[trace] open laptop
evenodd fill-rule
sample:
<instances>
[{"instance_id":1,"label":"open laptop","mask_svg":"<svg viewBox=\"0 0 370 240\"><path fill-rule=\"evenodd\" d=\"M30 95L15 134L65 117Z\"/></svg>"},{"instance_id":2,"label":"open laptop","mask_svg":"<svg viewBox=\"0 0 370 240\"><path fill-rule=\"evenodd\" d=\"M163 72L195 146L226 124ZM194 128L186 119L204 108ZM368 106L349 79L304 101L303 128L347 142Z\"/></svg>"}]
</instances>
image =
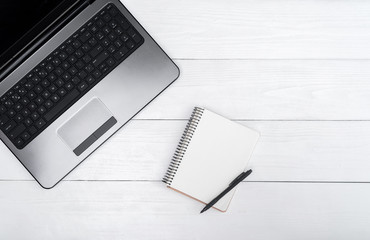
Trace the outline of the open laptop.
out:
<instances>
[{"instance_id":1,"label":"open laptop","mask_svg":"<svg viewBox=\"0 0 370 240\"><path fill-rule=\"evenodd\" d=\"M0 138L39 183L43 188L52 188L105 141L175 80L179 75L178 68L122 4L119 0L1 0L0 8Z\"/></svg>"}]
</instances>

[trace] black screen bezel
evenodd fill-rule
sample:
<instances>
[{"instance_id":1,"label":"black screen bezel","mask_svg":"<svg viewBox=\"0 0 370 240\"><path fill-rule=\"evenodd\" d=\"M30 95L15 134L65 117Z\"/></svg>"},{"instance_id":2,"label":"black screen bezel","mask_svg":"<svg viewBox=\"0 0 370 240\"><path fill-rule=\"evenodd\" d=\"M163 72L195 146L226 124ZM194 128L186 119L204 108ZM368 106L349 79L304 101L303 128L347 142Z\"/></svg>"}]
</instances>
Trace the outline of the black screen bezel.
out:
<instances>
[{"instance_id":1,"label":"black screen bezel","mask_svg":"<svg viewBox=\"0 0 370 240\"><path fill-rule=\"evenodd\" d=\"M36 39L40 37L46 29L48 29L56 20L79 2L82 0L63 0L41 20L35 25L27 32L16 42L5 51L0 57L0 72L4 71L7 67L9 65L19 56L26 51L28 47L34 43ZM4 79L0 79L0 83L1 81Z\"/></svg>"}]
</instances>

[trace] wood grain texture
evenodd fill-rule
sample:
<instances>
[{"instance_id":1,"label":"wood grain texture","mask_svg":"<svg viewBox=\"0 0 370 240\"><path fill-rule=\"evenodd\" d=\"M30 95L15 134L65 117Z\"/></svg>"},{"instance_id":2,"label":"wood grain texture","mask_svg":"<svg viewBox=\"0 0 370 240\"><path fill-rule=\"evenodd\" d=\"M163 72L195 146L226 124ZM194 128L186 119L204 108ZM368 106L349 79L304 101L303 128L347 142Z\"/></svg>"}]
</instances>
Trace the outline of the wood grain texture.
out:
<instances>
[{"instance_id":1,"label":"wood grain texture","mask_svg":"<svg viewBox=\"0 0 370 240\"><path fill-rule=\"evenodd\" d=\"M370 120L370 112L367 105L370 101L370 61L324 61L304 61L290 60L280 61L276 60L228 61L223 60L217 61L176 61L182 71L180 78L138 115L135 119L186 119L194 106L203 106L220 113L232 119L283 120Z\"/></svg>"},{"instance_id":2,"label":"wood grain texture","mask_svg":"<svg viewBox=\"0 0 370 240\"><path fill-rule=\"evenodd\" d=\"M228 212L224 213L212 210L200 215L201 204L171 190L158 182L69 182L58 185L54 189L45 191L32 182L0 182L0 239L35 239L42 240L89 239L94 240L149 239L153 240L208 239L222 240L227 239L252 239L257 240L268 239L285 240L308 239L325 240L329 239L344 240L355 238L357 240L368 239L370 232L368 225L370 218L370 210L368 206L370 199L370 184L309 184L265 183L242 183L237 190Z\"/></svg>"},{"instance_id":3,"label":"wood grain texture","mask_svg":"<svg viewBox=\"0 0 370 240\"><path fill-rule=\"evenodd\" d=\"M158 0L123 0L124 4L180 67L182 74L177 81L100 148L61 183L51 190L43 190L16 159L0 143L0 240L88 239L97 240L115 239L154 240L224 239L287 240L305 239L326 240L369 239L370 207L370 160L370 113L368 104L370 100L370 2L365 0L305 0L231 0L194 0L180 1ZM190 114L194 106L203 106L261 132L261 136L250 165L254 171L248 181L241 183L226 215L212 210L200 215L201 204L166 188L160 181L167 167Z\"/></svg>"},{"instance_id":4,"label":"wood grain texture","mask_svg":"<svg viewBox=\"0 0 370 240\"><path fill-rule=\"evenodd\" d=\"M257 145L252 158L251 166L254 172L248 180L252 181L291 181L370 182L369 170L370 166L370 122L364 121L313 121L307 122L303 121L242 121L240 123L257 130L261 133L261 137ZM147 120L136 120L131 122L110 139L88 159L65 179L70 180L152 180L159 181L164 175L187 121ZM31 180L32 178L14 157L0 158L0 179L7 180Z\"/></svg>"},{"instance_id":5,"label":"wood grain texture","mask_svg":"<svg viewBox=\"0 0 370 240\"><path fill-rule=\"evenodd\" d=\"M122 0L124 4L173 58L220 59L242 58L252 59L370 59L370 2L365 0L337 1L305 0L286 0L282 1L268 0L234 0L230 1L220 0L189 0L185 1L149 0Z\"/></svg>"}]
</instances>

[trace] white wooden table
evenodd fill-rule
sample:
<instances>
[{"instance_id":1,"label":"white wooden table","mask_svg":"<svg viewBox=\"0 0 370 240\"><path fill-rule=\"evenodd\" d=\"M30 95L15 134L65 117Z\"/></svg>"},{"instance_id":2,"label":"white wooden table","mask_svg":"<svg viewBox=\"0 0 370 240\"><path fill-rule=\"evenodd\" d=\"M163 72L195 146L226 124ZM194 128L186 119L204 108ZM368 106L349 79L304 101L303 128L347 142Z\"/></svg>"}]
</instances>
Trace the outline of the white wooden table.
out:
<instances>
[{"instance_id":1,"label":"white wooden table","mask_svg":"<svg viewBox=\"0 0 370 240\"><path fill-rule=\"evenodd\" d=\"M4 146L0 145L0 239L48 239L110 239L150 240L179 239L325 239L370 239L370 1L364 0L343 1L339 0L185 0L122 0L128 8L181 68L182 74L177 81L63 181L52 190L43 190L32 178L16 159L7 152ZM253 175L240 185L226 214L211 210L200 216L201 204L166 188L161 181L193 106L203 106L259 131L261 137L252 159Z\"/></svg>"}]
</instances>

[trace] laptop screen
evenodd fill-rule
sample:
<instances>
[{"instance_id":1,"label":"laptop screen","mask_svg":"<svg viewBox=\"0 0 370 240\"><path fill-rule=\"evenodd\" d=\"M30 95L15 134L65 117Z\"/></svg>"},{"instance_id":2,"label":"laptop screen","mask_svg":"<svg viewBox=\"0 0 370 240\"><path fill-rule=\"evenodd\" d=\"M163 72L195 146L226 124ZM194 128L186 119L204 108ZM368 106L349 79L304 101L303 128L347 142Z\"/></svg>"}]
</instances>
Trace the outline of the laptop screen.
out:
<instances>
[{"instance_id":1,"label":"laptop screen","mask_svg":"<svg viewBox=\"0 0 370 240\"><path fill-rule=\"evenodd\" d=\"M58 18L68 7L79 0L4 0L0 0L0 31L1 35L0 40L0 68L17 53L21 50L34 38L52 22ZM47 16L47 24L45 19Z\"/></svg>"}]
</instances>

